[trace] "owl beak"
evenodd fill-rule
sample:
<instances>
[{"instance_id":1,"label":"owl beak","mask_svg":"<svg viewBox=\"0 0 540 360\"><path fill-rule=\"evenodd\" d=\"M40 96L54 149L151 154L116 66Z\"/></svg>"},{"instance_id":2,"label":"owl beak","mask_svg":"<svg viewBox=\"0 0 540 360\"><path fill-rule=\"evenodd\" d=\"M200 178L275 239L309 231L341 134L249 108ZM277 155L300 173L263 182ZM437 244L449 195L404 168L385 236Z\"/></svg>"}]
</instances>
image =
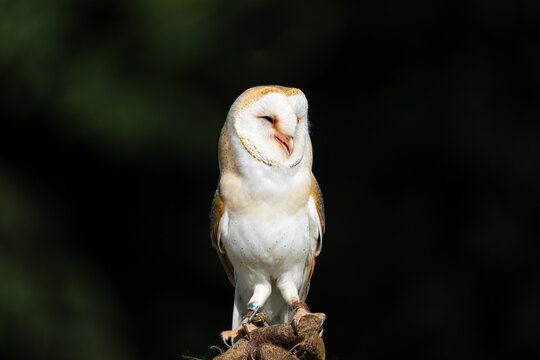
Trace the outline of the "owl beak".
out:
<instances>
[{"instance_id":1,"label":"owl beak","mask_svg":"<svg viewBox=\"0 0 540 360\"><path fill-rule=\"evenodd\" d=\"M289 157L291 155L294 149L294 144L293 137L279 133L274 135L274 136L276 140L283 148L287 153Z\"/></svg>"}]
</instances>

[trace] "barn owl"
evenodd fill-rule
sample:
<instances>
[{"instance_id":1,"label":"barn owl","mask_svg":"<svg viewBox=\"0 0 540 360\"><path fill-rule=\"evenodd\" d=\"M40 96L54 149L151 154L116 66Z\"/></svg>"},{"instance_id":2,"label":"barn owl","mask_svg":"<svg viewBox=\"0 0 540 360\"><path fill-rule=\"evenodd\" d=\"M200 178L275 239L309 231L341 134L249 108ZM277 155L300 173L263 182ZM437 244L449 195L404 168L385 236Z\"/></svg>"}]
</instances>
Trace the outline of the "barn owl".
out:
<instances>
[{"instance_id":1,"label":"barn owl","mask_svg":"<svg viewBox=\"0 0 540 360\"><path fill-rule=\"evenodd\" d=\"M211 239L230 281L235 287L232 326L232 330L222 332L221 337L225 342L251 330L250 323L255 314L263 310L269 323L282 323L292 321L293 328L302 316L311 313L305 302L315 264L315 257L320 253L325 224L322 196L318 183L312 173L312 147L308 131L307 100L300 89L278 86L259 86L248 89L237 98L230 108L219 139L219 158L220 176L211 211ZM322 317L321 324L324 319L324 314L314 314Z\"/></svg>"}]
</instances>

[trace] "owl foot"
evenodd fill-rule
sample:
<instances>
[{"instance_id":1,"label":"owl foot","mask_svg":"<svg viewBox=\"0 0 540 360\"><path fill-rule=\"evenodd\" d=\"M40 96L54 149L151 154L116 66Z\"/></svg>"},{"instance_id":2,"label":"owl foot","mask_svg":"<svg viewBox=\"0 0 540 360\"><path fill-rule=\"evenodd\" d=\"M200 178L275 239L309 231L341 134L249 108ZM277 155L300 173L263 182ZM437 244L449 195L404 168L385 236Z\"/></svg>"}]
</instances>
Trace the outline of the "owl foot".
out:
<instances>
[{"instance_id":1,"label":"owl foot","mask_svg":"<svg viewBox=\"0 0 540 360\"><path fill-rule=\"evenodd\" d=\"M241 338L244 330L241 326L233 330L225 331L221 331L220 336L223 342L227 347L231 347L234 342L235 339L240 338ZM228 343L229 338L231 341L231 343Z\"/></svg>"},{"instance_id":2,"label":"owl foot","mask_svg":"<svg viewBox=\"0 0 540 360\"><path fill-rule=\"evenodd\" d=\"M320 324L320 330L319 335L322 335L322 326L327 316L323 313L312 313L305 302L299 301L293 301L293 308L295 313L291 322L291 326L294 332L294 334L298 336L298 332L297 329L301 319L305 316L310 315L308 316L313 316L317 319Z\"/></svg>"},{"instance_id":3,"label":"owl foot","mask_svg":"<svg viewBox=\"0 0 540 360\"><path fill-rule=\"evenodd\" d=\"M263 313L260 307L250 305L250 309L246 315L244 315L243 319L239 327L233 330L225 331L221 332L220 336L222 340L226 346L230 347L233 343L241 338L246 337L249 339L250 333L251 332L259 327L268 326L266 322L267 314ZM231 340L231 344L228 343L229 338Z\"/></svg>"}]
</instances>

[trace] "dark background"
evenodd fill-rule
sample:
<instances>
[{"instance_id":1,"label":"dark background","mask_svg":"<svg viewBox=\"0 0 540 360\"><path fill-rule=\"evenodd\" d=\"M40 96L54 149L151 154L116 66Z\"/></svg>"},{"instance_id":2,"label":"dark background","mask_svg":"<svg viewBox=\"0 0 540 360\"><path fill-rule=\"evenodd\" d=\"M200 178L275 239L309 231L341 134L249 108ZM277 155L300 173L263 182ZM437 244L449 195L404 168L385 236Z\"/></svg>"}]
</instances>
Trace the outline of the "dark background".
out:
<instances>
[{"instance_id":1,"label":"dark background","mask_svg":"<svg viewBox=\"0 0 540 360\"><path fill-rule=\"evenodd\" d=\"M540 357L540 297L538 245L540 119L538 109L540 78L540 41L532 35L539 31L540 7L538 1L377 1L348 3L333 1L141 1L27 1L2 1L0 9L0 353L1 359L177 360L183 355L215 356L209 345L220 345L219 332L230 327L233 293L208 237L209 208L218 177L217 140L229 106L242 91L254 85L271 84L299 87L309 97L315 173L324 192L328 229L307 300L313 310L328 313L324 336L330 359L531 359Z\"/></svg>"}]
</instances>

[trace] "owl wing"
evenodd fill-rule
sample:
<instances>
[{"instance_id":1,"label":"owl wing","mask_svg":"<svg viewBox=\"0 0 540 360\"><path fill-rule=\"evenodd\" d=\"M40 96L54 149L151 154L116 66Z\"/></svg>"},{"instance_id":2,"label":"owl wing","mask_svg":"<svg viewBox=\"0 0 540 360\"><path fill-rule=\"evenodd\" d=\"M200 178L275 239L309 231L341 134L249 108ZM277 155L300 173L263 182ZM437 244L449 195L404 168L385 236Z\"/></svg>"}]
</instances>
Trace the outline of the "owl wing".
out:
<instances>
[{"instance_id":1,"label":"owl wing","mask_svg":"<svg viewBox=\"0 0 540 360\"><path fill-rule=\"evenodd\" d=\"M210 218L210 235L212 244L216 251L221 262L231 283L235 286L234 269L227 255L224 245L221 241L221 236L224 232L226 233L228 225L228 216L225 204L220 194L219 187L216 191L212 202Z\"/></svg>"},{"instance_id":2,"label":"owl wing","mask_svg":"<svg viewBox=\"0 0 540 360\"><path fill-rule=\"evenodd\" d=\"M325 228L324 204L321 190L313 174L312 175L312 180L311 193L308 205L308 210L310 218L310 223L316 231L313 232L315 240L315 248L310 257L307 259L305 271L305 280L299 294L303 302L304 301L309 290L309 284L315 268L316 259L322 248L322 241Z\"/></svg>"}]
</instances>

